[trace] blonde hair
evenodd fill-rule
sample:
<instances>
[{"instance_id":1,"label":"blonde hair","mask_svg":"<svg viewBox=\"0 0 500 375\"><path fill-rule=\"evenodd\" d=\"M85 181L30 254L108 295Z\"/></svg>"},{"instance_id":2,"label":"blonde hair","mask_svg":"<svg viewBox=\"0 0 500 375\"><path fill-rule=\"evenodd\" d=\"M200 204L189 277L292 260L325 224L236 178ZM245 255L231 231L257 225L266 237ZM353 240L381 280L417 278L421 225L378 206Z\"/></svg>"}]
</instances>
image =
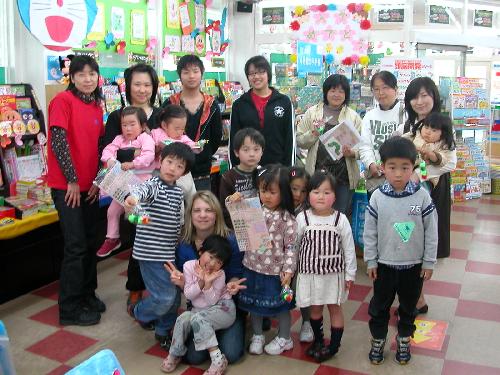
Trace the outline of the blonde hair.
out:
<instances>
[{"instance_id":1,"label":"blonde hair","mask_svg":"<svg viewBox=\"0 0 500 375\"><path fill-rule=\"evenodd\" d=\"M203 190L196 192L190 201L185 212L184 227L181 240L187 243L194 243L196 232L196 228L194 228L192 221L192 210L194 203L197 199L200 199L209 205L216 215L215 220L214 234L227 238L230 233L229 229L226 225L224 220L221 206L217 198L212 192Z\"/></svg>"}]
</instances>

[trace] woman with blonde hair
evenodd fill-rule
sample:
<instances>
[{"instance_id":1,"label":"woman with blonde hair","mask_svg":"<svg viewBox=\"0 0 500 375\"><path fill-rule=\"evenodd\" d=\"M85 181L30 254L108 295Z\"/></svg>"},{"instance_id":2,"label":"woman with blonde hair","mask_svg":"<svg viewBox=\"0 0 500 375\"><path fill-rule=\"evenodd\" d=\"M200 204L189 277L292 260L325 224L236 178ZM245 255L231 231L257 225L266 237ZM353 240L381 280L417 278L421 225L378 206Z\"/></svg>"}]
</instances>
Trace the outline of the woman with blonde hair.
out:
<instances>
[{"instance_id":1,"label":"woman with blonde hair","mask_svg":"<svg viewBox=\"0 0 500 375\"><path fill-rule=\"evenodd\" d=\"M239 251L235 236L225 224L221 206L215 195L209 191L203 190L196 193L186 208L183 234L176 252L176 265L170 263L165 266L171 274L172 282L181 288L184 288L184 277L182 273L184 262L199 258L199 251L203 242L208 236L215 234L227 238L230 243L232 252L231 258L227 265L223 268L226 276L228 293L234 295L245 286L240 285L245 279L240 279L242 274L242 265L243 253ZM233 325L226 329L220 330L216 333L220 349L230 364L235 362L244 354L245 322L245 314L237 309L237 316ZM192 339L190 339L185 360L191 364L200 364L209 358L208 350L196 351ZM233 300L237 303L237 299Z\"/></svg>"}]
</instances>

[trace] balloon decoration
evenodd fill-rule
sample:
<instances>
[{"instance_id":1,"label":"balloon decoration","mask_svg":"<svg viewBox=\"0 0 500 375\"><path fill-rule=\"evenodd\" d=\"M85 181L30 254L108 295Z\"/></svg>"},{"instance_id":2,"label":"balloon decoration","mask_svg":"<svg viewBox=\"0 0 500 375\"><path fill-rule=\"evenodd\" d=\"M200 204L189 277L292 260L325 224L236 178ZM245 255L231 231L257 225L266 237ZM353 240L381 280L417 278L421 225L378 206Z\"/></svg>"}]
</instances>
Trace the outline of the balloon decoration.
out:
<instances>
[{"instance_id":1,"label":"balloon decoration","mask_svg":"<svg viewBox=\"0 0 500 375\"><path fill-rule=\"evenodd\" d=\"M152 60L154 59L155 51L158 43L157 38L153 37L151 37L147 42L147 47L146 45L145 51Z\"/></svg>"},{"instance_id":2,"label":"balloon decoration","mask_svg":"<svg viewBox=\"0 0 500 375\"><path fill-rule=\"evenodd\" d=\"M296 6L292 11L292 18L288 28L292 31L292 45L293 53L290 60L295 56L297 60L296 51L296 41L316 44L318 53L324 55L324 63L330 65L334 63L346 65L359 64L365 66L369 64L369 59L367 55L368 43L367 30L371 29L371 23L368 19L368 15L372 7L370 3L350 3L346 6L331 4L325 4L306 6Z\"/></svg>"},{"instance_id":3,"label":"balloon decoration","mask_svg":"<svg viewBox=\"0 0 500 375\"><path fill-rule=\"evenodd\" d=\"M221 16L221 20L208 20L208 26L204 29L209 38L209 42L212 50L207 52L206 57L209 58L212 56L219 56L223 54L230 43L229 39L225 39L224 32L225 27L227 19L227 8L224 8Z\"/></svg>"},{"instance_id":4,"label":"balloon decoration","mask_svg":"<svg viewBox=\"0 0 500 375\"><path fill-rule=\"evenodd\" d=\"M122 55L125 53L126 42L122 40L116 44L116 50L117 54Z\"/></svg>"}]
</instances>

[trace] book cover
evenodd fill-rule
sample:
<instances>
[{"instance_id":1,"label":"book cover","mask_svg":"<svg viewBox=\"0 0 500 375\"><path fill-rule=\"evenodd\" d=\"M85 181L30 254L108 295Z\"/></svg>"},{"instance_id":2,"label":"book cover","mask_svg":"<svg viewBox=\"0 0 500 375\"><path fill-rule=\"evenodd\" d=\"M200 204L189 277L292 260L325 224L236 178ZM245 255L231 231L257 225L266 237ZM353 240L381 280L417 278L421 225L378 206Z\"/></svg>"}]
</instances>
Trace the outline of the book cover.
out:
<instances>
[{"instance_id":1,"label":"book cover","mask_svg":"<svg viewBox=\"0 0 500 375\"><path fill-rule=\"evenodd\" d=\"M15 102L16 100L16 104L17 110L26 109L32 109L31 100L29 97L16 97Z\"/></svg>"},{"instance_id":2,"label":"book cover","mask_svg":"<svg viewBox=\"0 0 500 375\"><path fill-rule=\"evenodd\" d=\"M0 95L0 108L7 107L12 108L10 109L15 110L17 109L16 104L16 96L14 95Z\"/></svg>"}]
</instances>

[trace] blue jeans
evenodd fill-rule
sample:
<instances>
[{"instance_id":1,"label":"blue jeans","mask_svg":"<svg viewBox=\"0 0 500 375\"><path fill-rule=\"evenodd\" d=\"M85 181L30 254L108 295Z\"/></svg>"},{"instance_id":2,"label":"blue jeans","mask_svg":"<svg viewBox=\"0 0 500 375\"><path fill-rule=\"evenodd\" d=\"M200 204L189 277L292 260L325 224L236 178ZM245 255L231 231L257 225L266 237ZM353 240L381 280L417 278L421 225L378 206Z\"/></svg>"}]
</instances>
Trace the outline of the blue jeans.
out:
<instances>
[{"instance_id":1,"label":"blue jeans","mask_svg":"<svg viewBox=\"0 0 500 375\"><path fill-rule=\"evenodd\" d=\"M208 176L207 178L195 179L194 181L195 187L197 191L206 190L211 191L211 178Z\"/></svg>"},{"instance_id":2,"label":"blue jeans","mask_svg":"<svg viewBox=\"0 0 500 375\"><path fill-rule=\"evenodd\" d=\"M238 309L235 322L231 326L226 329L220 330L216 332L217 339L219 348L226 357L229 363L234 363L240 359L244 353L246 313ZM186 342L187 348L187 352L184 358L190 365L198 365L209 359L209 355L207 350L200 351L196 351L193 340L193 335L191 334Z\"/></svg>"},{"instance_id":3,"label":"blue jeans","mask_svg":"<svg viewBox=\"0 0 500 375\"><path fill-rule=\"evenodd\" d=\"M95 253L96 249L95 245L99 210L98 202L90 203L86 200L88 192L81 192L80 197L80 206L73 208L68 206L65 201L66 190L52 189L51 195L58 213L64 241L64 254L61 267L59 297L59 310L61 315L72 314L78 314L81 308L81 300L86 296L94 295L97 287L97 272L96 268L97 260Z\"/></svg>"},{"instance_id":4,"label":"blue jeans","mask_svg":"<svg viewBox=\"0 0 500 375\"><path fill-rule=\"evenodd\" d=\"M170 280L170 274L164 269L163 262L159 261L147 261L139 260L140 269L146 288L150 295L142 300L135 306L134 315L137 320L144 322L155 321L155 333L162 336L166 336L169 330L174 327L177 316L177 311L180 305L180 291Z\"/></svg>"},{"instance_id":5,"label":"blue jeans","mask_svg":"<svg viewBox=\"0 0 500 375\"><path fill-rule=\"evenodd\" d=\"M348 217L351 211L352 205L353 190L351 190L349 185L341 184L337 184L335 188L335 198L334 208L339 211L343 213Z\"/></svg>"}]
</instances>

